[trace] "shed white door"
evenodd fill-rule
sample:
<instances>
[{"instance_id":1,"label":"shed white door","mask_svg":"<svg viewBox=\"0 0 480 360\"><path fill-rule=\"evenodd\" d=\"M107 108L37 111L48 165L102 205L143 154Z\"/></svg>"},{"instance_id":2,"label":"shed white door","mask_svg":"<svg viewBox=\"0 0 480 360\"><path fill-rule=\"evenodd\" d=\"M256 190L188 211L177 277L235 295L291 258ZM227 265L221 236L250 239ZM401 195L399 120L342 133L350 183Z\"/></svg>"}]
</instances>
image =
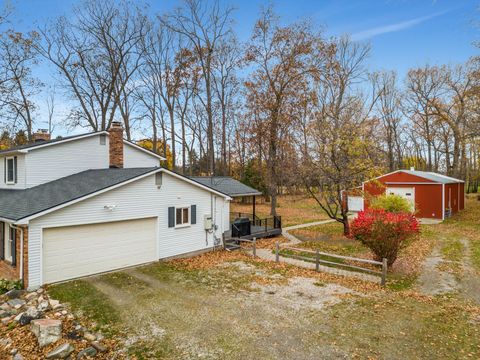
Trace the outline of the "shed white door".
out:
<instances>
[{"instance_id":1,"label":"shed white door","mask_svg":"<svg viewBox=\"0 0 480 360\"><path fill-rule=\"evenodd\" d=\"M389 194L399 195L399 196L403 197L409 201L412 207L412 210L415 210L415 188L407 187L388 187L386 192Z\"/></svg>"},{"instance_id":2,"label":"shed white door","mask_svg":"<svg viewBox=\"0 0 480 360\"><path fill-rule=\"evenodd\" d=\"M53 228L43 229L43 283L52 283L140 264L155 261L157 257L156 232L156 218L134 220Z\"/></svg>"},{"instance_id":3,"label":"shed white door","mask_svg":"<svg viewBox=\"0 0 480 360\"><path fill-rule=\"evenodd\" d=\"M348 210L351 211L358 212L363 210L363 197L357 196L348 196Z\"/></svg>"}]
</instances>

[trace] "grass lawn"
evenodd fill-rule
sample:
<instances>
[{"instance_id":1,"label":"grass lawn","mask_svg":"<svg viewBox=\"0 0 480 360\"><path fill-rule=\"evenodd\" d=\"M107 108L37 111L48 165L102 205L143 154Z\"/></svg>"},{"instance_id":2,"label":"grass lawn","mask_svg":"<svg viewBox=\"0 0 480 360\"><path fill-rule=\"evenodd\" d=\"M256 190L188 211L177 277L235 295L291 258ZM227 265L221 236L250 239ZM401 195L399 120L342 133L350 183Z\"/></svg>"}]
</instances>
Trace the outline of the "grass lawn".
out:
<instances>
[{"instance_id":1,"label":"grass lawn","mask_svg":"<svg viewBox=\"0 0 480 360\"><path fill-rule=\"evenodd\" d=\"M304 248L339 255L361 258L373 259L373 256L369 249L359 242L348 238L343 235L343 224L336 222L324 224L290 231L290 233L303 241L295 247ZM436 225L424 225L421 229L420 239L402 252L394 265L389 271L389 277L388 286L393 289L399 290L403 290L412 286L421 268L422 263L426 256L430 253L435 241L436 232L434 226ZM330 258L325 260L344 263L341 259ZM314 257L313 253L307 256Z\"/></svg>"},{"instance_id":2,"label":"grass lawn","mask_svg":"<svg viewBox=\"0 0 480 360\"><path fill-rule=\"evenodd\" d=\"M283 195L278 197L278 201L277 214L282 216L282 226L284 227L318 221L328 219L327 215L323 211L318 205L314 199L305 195ZM256 213L260 218L270 216L270 203L259 203L260 199L257 199L256 209ZM235 212L252 213L252 204L244 204L237 202L232 202L230 211Z\"/></svg>"},{"instance_id":3,"label":"grass lawn","mask_svg":"<svg viewBox=\"0 0 480 360\"><path fill-rule=\"evenodd\" d=\"M395 292L382 289L376 285L336 276L253 259L239 253L222 253L206 254L192 259L156 264L50 287L49 292L60 300L69 302L74 309L80 311L92 321L108 325L125 339L125 350L132 358L143 359L238 359L255 358L259 359L360 358L392 359L439 358L445 359L478 358L480 354L480 341L478 319L480 309L451 297L427 298L408 291Z\"/></svg>"},{"instance_id":4,"label":"grass lawn","mask_svg":"<svg viewBox=\"0 0 480 360\"><path fill-rule=\"evenodd\" d=\"M420 239L402 253L390 272L387 289L366 281L252 258L239 252L213 252L189 259L158 263L54 286L48 289L51 296L69 304L76 311L101 328L106 328L109 335L123 338L123 350L133 359L301 359L319 358L326 359L350 358L357 359L469 359L480 358L480 300L476 302L459 291L435 296L421 295L414 284L426 258L434 249L451 265L470 263L477 279L480 271L480 203L472 198L467 201L466 210L441 224L422 226ZM351 256L371 256L367 249L357 242L343 237L341 224L328 224L291 231L304 241L302 247ZM295 211L291 221L307 222ZM271 248L276 240L263 240Z\"/></svg>"}]
</instances>

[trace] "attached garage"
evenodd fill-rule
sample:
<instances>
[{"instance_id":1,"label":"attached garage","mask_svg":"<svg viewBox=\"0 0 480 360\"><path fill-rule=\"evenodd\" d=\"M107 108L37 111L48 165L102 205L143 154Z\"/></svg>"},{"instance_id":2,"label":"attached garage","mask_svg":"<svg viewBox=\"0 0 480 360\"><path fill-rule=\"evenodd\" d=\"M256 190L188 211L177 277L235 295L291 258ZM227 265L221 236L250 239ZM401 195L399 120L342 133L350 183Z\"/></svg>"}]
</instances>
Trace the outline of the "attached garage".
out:
<instances>
[{"instance_id":1,"label":"attached garage","mask_svg":"<svg viewBox=\"0 0 480 360\"><path fill-rule=\"evenodd\" d=\"M52 283L136 265L154 261L158 258L156 236L157 222L156 218L141 219L94 224L49 228L43 229L43 283Z\"/></svg>"}]
</instances>

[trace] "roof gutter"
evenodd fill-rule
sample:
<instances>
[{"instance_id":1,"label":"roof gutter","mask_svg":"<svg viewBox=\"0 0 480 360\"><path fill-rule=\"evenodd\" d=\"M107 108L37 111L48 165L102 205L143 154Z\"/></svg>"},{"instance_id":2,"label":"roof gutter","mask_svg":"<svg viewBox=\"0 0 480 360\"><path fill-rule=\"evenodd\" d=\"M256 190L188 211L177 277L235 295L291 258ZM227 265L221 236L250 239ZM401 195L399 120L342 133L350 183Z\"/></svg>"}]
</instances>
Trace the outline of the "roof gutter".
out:
<instances>
[{"instance_id":1,"label":"roof gutter","mask_svg":"<svg viewBox=\"0 0 480 360\"><path fill-rule=\"evenodd\" d=\"M0 153L0 156L5 156L17 154L27 154L28 152L28 150L26 149L21 149L19 150L10 150L12 151L7 150L3 152Z\"/></svg>"},{"instance_id":2,"label":"roof gutter","mask_svg":"<svg viewBox=\"0 0 480 360\"><path fill-rule=\"evenodd\" d=\"M224 194L213 189L191 180L186 177L180 175L163 168L156 168L153 170L145 173L130 179L108 187L99 190L75 199L66 202L41 211L35 214L33 214L17 220L13 223L20 225L27 225L30 220L40 217L49 213L74 204L114 189L149 176L156 173L161 172L165 172L168 174L192 184L205 190L223 197L228 200L232 200L232 198L226 194ZM13 220L8 220L9 223Z\"/></svg>"}]
</instances>

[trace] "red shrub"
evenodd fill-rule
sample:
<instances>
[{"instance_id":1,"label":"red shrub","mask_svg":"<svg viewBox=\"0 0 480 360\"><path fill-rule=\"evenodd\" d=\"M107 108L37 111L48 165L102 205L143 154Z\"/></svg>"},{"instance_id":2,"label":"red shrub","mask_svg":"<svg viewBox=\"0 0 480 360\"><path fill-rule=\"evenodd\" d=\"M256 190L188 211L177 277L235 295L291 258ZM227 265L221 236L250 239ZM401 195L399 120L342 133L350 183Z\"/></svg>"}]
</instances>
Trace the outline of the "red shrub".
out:
<instances>
[{"instance_id":1,"label":"red shrub","mask_svg":"<svg viewBox=\"0 0 480 360\"><path fill-rule=\"evenodd\" d=\"M350 236L366 245L374 254L376 260L380 261L385 257L388 261L388 265L391 266L397 258L399 251L408 246L416 237L420 230L418 222L414 215L407 213L393 213L382 210L367 209L369 210L359 212L357 217L352 222L350 228L351 231Z\"/></svg>"}]
</instances>

